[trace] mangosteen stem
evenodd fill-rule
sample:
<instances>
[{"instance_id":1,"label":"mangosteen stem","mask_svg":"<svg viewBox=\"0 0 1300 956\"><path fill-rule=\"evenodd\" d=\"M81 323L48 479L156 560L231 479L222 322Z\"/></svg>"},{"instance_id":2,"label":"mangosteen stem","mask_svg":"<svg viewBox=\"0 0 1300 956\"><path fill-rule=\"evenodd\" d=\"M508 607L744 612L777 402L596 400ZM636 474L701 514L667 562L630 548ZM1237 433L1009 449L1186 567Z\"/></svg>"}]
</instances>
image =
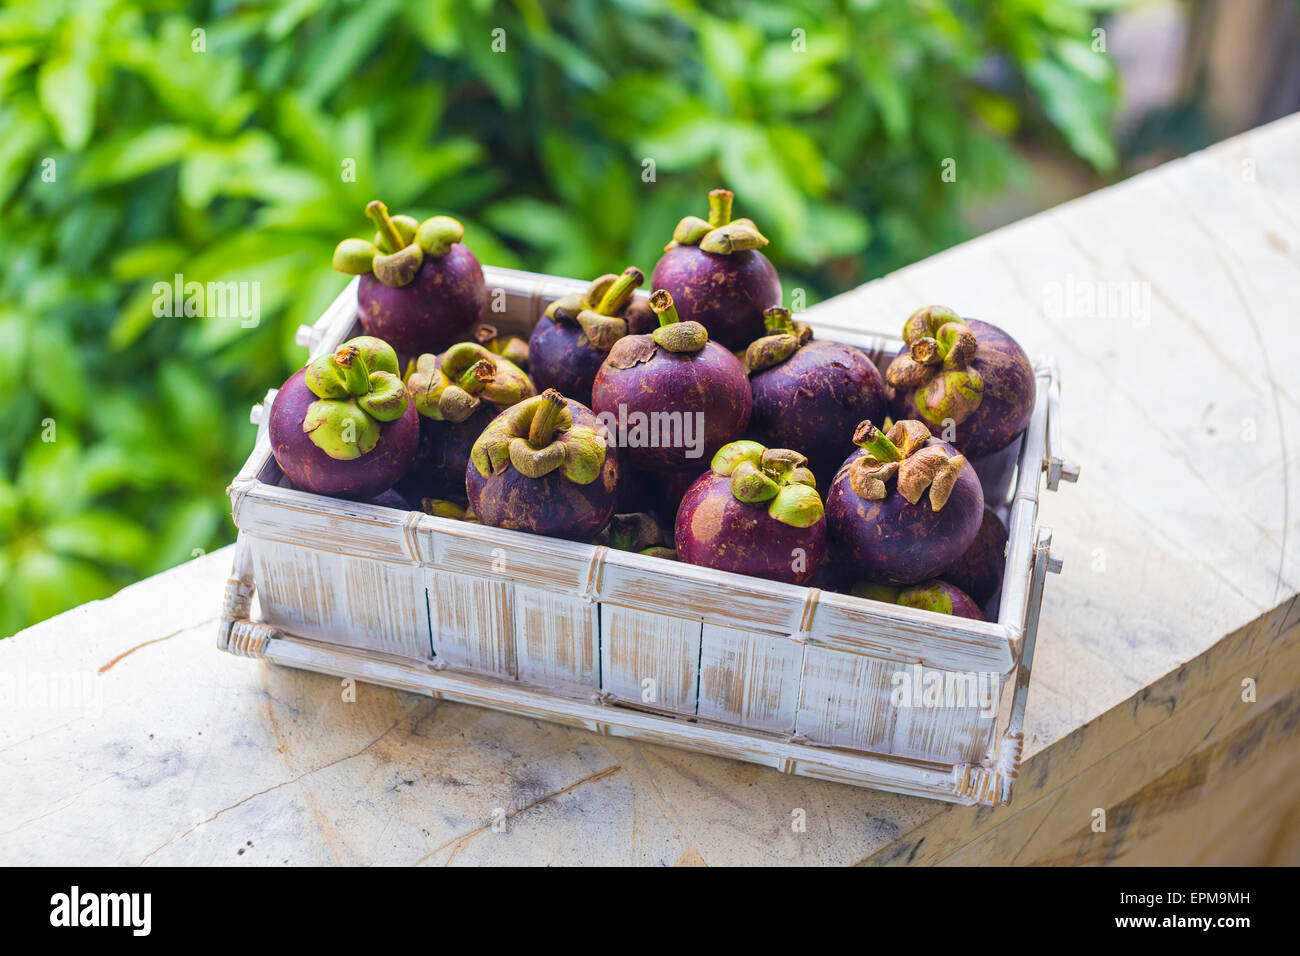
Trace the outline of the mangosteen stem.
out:
<instances>
[{"instance_id":1,"label":"mangosteen stem","mask_svg":"<svg viewBox=\"0 0 1300 956\"><path fill-rule=\"evenodd\" d=\"M853 443L869 452L875 460L882 463L901 461L905 458L896 445L869 420L864 420L857 428L853 437Z\"/></svg>"},{"instance_id":2,"label":"mangosteen stem","mask_svg":"<svg viewBox=\"0 0 1300 956\"><path fill-rule=\"evenodd\" d=\"M792 320L792 314L790 310L779 306L774 306L764 310L763 314L766 331L770 334L793 334L795 330Z\"/></svg>"},{"instance_id":3,"label":"mangosteen stem","mask_svg":"<svg viewBox=\"0 0 1300 956\"><path fill-rule=\"evenodd\" d=\"M528 442L533 448L541 448L550 444L565 408L565 401L561 393L554 389L547 389L543 394L530 423Z\"/></svg>"},{"instance_id":4,"label":"mangosteen stem","mask_svg":"<svg viewBox=\"0 0 1300 956\"><path fill-rule=\"evenodd\" d=\"M458 377L456 384L465 391L473 395L480 393L495 377L495 366L486 359L480 359Z\"/></svg>"},{"instance_id":5,"label":"mangosteen stem","mask_svg":"<svg viewBox=\"0 0 1300 956\"><path fill-rule=\"evenodd\" d=\"M406 245L391 220L387 209L384 203L378 200L372 200L366 207L367 216L374 222L377 228L394 253L400 250Z\"/></svg>"},{"instance_id":6,"label":"mangosteen stem","mask_svg":"<svg viewBox=\"0 0 1300 956\"><path fill-rule=\"evenodd\" d=\"M358 348L354 345L346 344L338 348L332 359L342 373L345 384L350 394L357 396L366 395L369 391L369 374Z\"/></svg>"},{"instance_id":7,"label":"mangosteen stem","mask_svg":"<svg viewBox=\"0 0 1300 956\"><path fill-rule=\"evenodd\" d=\"M628 267L616 280L604 294L596 307L596 311L603 315L613 316L625 305L635 289L642 285L645 278L641 270L634 267Z\"/></svg>"},{"instance_id":8,"label":"mangosteen stem","mask_svg":"<svg viewBox=\"0 0 1300 956\"><path fill-rule=\"evenodd\" d=\"M650 307L656 313L661 327L671 325L680 321L671 293L661 288L652 293L649 300Z\"/></svg>"},{"instance_id":9,"label":"mangosteen stem","mask_svg":"<svg viewBox=\"0 0 1300 956\"><path fill-rule=\"evenodd\" d=\"M711 227L716 228L726 225L731 222L731 212L734 193L725 189L716 189L709 192L709 216L708 220Z\"/></svg>"}]
</instances>

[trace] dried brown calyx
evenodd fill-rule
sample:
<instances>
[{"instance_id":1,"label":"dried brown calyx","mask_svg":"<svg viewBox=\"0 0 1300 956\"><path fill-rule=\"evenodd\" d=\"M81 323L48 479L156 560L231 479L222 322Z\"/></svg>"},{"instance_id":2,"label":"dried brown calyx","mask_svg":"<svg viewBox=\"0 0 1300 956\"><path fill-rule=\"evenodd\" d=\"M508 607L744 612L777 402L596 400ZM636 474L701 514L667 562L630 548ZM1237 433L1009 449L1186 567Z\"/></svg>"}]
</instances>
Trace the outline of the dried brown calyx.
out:
<instances>
[{"instance_id":1,"label":"dried brown calyx","mask_svg":"<svg viewBox=\"0 0 1300 956\"><path fill-rule=\"evenodd\" d=\"M902 333L910 351L895 358L886 370L886 379L895 389L913 389L916 409L926 420L937 425L949 420L959 425L978 408L983 398L984 383L979 371L972 365L978 347L975 335L954 310L941 306L930 306L916 311L906 322Z\"/></svg>"},{"instance_id":2,"label":"dried brown calyx","mask_svg":"<svg viewBox=\"0 0 1300 956\"><path fill-rule=\"evenodd\" d=\"M888 432L881 432L871 421L863 421L854 433L854 443L868 452L851 463L849 474L850 487L862 499L876 501L883 500L889 494L888 483L893 480L897 491L911 504L917 504L928 490L932 511L940 511L948 501L966 459L960 454L949 456L945 448L939 445L927 445L932 436L923 422L904 420L893 425Z\"/></svg>"}]
</instances>

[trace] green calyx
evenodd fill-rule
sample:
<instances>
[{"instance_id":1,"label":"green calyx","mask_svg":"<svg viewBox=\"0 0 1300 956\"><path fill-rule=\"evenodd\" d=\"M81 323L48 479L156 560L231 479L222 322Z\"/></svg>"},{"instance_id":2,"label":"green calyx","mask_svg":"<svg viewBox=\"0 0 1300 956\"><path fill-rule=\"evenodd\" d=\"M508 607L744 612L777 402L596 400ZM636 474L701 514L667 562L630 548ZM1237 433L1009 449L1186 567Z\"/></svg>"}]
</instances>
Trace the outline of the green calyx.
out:
<instances>
[{"instance_id":1,"label":"green calyx","mask_svg":"<svg viewBox=\"0 0 1300 956\"><path fill-rule=\"evenodd\" d=\"M526 399L514 405L492 422L474 443L469 458L484 479L511 466L526 477L537 479L559 469L565 478L579 485L590 484L598 478L605 462L606 448L604 437L593 428L575 425L566 401L558 391L549 389L541 395Z\"/></svg>"},{"instance_id":2,"label":"green calyx","mask_svg":"<svg viewBox=\"0 0 1300 956\"><path fill-rule=\"evenodd\" d=\"M704 326L694 321L682 322L678 314L671 293L663 289L652 292L649 302L659 321L659 326L651 332L651 336L656 345L670 352L683 353L696 353L705 348L708 343L708 333Z\"/></svg>"},{"instance_id":3,"label":"green calyx","mask_svg":"<svg viewBox=\"0 0 1300 956\"><path fill-rule=\"evenodd\" d=\"M522 339L514 336L501 337L496 327L485 323L475 332L475 338L478 343L493 353L504 358L520 368L526 367L529 359L529 350L528 343Z\"/></svg>"},{"instance_id":4,"label":"green calyx","mask_svg":"<svg viewBox=\"0 0 1300 956\"><path fill-rule=\"evenodd\" d=\"M614 515L604 529L593 539L592 543L639 554L676 560L678 555L666 542L662 529L653 516L647 513L624 513Z\"/></svg>"},{"instance_id":5,"label":"green calyx","mask_svg":"<svg viewBox=\"0 0 1300 956\"><path fill-rule=\"evenodd\" d=\"M579 327L593 347L606 353L619 340L627 335L628 329L624 313L631 302L634 291L644 283L644 274L636 267L630 267L620 274L606 274L593 281L585 293L575 293L560 297L550 304L544 314L554 322Z\"/></svg>"},{"instance_id":6,"label":"green calyx","mask_svg":"<svg viewBox=\"0 0 1300 956\"><path fill-rule=\"evenodd\" d=\"M852 587L851 592L854 596L921 610L950 615L953 615L953 603L951 594L940 581L934 580L904 587L872 582L860 582Z\"/></svg>"},{"instance_id":7,"label":"green calyx","mask_svg":"<svg viewBox=\"0 0 1300 956\"><path fill-rule=\"evenodd\" d=\"M361 336L344 343L334 353L317 357L305 367L304 382L317 399L308 406L302 428L316 446L336 460L353 460L373 450L379 439L381 423L393 421L405 414L409 399L407 389L399 377L396 352L379 338Z\"/></svg>"},{"instance_id":8,"label":"green calyx","mask_svg":"<svg viewBox=\"0 0 1300 956\"><path fill-rule=\"evenodd\" d=\"M463 240L463 227L457 220L444 216L432 217L421 223L406 215L390 216L383 202L375 200L366 205L366 214L375 223L377 231L372 241L350 238L338 243L333 256L333 267L343 273L353 275L373 274L376 279L391 287L402 287L413 281L426 256L438 257L446 255L455 243Z\"/></svg>"},{"instance_id":9,"label":"green calyx","mask_svg":"<svg viewBox=\"0 0 1300 956\"><path fill-rule=\"evenodd\" d=\"M674 231L673 240L665 247L665 251L681 245L698 246L702 251L714 254L725 255L733 252L761 248L769 243L749 218L732 219L731 214L734 195L730 190L716 189L709 192L709 216L707 220L692 215L681 220Z\"/></svg>"},{"instance_id":10,"label":"green calyx","mask_svg":"<svg viewBox=\"0 0 1300 956\"><path fill-rule=\"evenodd\" d=\"M527 375L515 364L476 342L464 342L454 345L439 356L422 354L407 367L406 384L419 414L430 419L458 423L467 419L485 402L502 407L511 405L535 394L535 389Z\"/></svg>"},{"instance_id":11,"label":"green calyx","mask_svg":"<svg viewBox=\"0 0 1300 956\"><path fill-rule=\"evenodd\" d=\"M802 528L810 527L824 518L824 506L815 486L815 478L806 465L807 459L800 453L787 449L770 449L754 441L741 440L724 445L712 459L710 469L716 476L729 477L732 496L743 503L757 505L766 503L769 516L787 525Z\"/></svg>"},{"instance_id":12,"label":"green calyx","mask_svg":"<svg viewBox=\"0 0 1300 956\"><path fill-rule=\"evenodd\" d=\"M748 375L775 366L787 360L801 347L811 341L813 335L811 327L804 323L793 321L791 311L777 305L764 310L764 322L768 334L756 340L747 347L742 359Z\"/></svg>"},{"instance_id":13,"label":"green calyx","mask_svg":"<svg viewBox=\"0 0 1300 956\"><path fill-rule=\"evenodd\" d=\"M932 436L924 423L914 420L902 420L883 433L869 421L863 421L855 431L853 442L868 453L853 460L849 473L850 488L863 500L881 501L889 494L888 483L893 479L897 491L911 504L916 505L928 489L931 509L938 513L947 502L966 460L961 454L950 456L942 446L928 444Z\"/></svg>"},{"instance_id":14,"label":"green calyx","mask_svg":"<svg viewBox=\"0 0 1300 956\"><path fill-rule=\"evenodd\" d=\"M886 380L896 389L912 389L917 412L932 424L941 425L947 420L959 425L981 405L984 388L983 378L973 364L978 345L974 333L954 310L941 306L930 306L916 311L905 323L903 333L909 352L895 358L886 371Z\"/></svg>"}]
</instances>

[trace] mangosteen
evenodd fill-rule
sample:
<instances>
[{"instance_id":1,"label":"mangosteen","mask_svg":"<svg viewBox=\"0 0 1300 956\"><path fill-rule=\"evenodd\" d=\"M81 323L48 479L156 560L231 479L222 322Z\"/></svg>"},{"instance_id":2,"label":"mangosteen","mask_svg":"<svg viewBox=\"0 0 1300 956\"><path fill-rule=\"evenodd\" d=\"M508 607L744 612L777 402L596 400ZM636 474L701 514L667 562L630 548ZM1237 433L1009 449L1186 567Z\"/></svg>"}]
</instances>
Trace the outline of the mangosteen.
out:
<instances>
[{"instance_id":1,"label":"mangosteen","mask_svg":"<svg viewBox=\"0 0 1300 956\"><path fill-rule=\"evenodd\" d=\"M985 606L997 592L1002 582L1006 559L1006 547L1009 535L1007 526L994 511L986 506L983 512L982 520L974 541L957 562L944 572L944 577L969 595L981 606Z\"/></svg>"},{"instance_id":2,"label":"mangosteen","mask_svg":"<svg viewBox=\"0 0 1300 956\"><path fill-rule=\"evenodd\" d=\"M685 493L676 517L675 542L680 561L795 584L807 584L823 559L827 535L824 507L803 454L787 449L770 449L754 441L742 440L726 445L713 457L710 468Z\"/></svg>"},{"instance_id":3,"label":"mangosteen","mask_svg":"<svg viewBox=\"0 0 1300 956\"><path fill-rule=\"evenodd\" d=\"M652 508L670 530L673 526L682 499L689 487L707 470L701 466L692 469L680 471L666 471L650 473L650 490L645 500L649 501Z\"/></svg>"},{"instance_id":4,"label":"mangosteen","mask_svg":"<svg viewBox=\"0 0 1300 956\"><path fill-rule=\"evenodd\" d=\"M870 583L860 584L852 588L852 593L856 596L943 614L958 616L981 621L985 619L979 607L967 593L949 582L938 579L931 579L921 583L902 588L896 586Z\"/></svg>"},{"instance_id":5,"label":"mangosteen","mask_svg":"<svg viewBox=\"0 0 1300 956\"><path fill-rule=\"evenodd\" d=\"M777 271L759 249L769 243L750 219L731 219L733 192L718 188L709 193L709 219L689 216L680 221L653 272L652 288L668 290L676 301L684 321L702 323L712 339L732 350L740 350L764 334L763 311L782 302L782 290Z\"/></svg>"},{"instance_id":6,"label":"mangosteen","mask_svg":"<svg viewBox=\"0 0 1300 956\"><path fill-rule=\"evenodd\" d=\"M527 370L529 359L528 343L515 336L501 336L498 329L492 325L484 323L475 331L474 340L488 350L504 358L523 370Z\"/></svg>"},{"instance_id":7,"label":"mangosteen","mask_svg":"<svg viewBox=\"0 0 1300 956\"><path fill-rule=\"evenodd\" d=\"M444 494L460 496L464 491L463 482L470 451L477 438L502 409L536 393L530 379L516 365L475 342L461 342L439 356L424 353L408 367L406 383L420 418L420 442L415 461L400 486L412 500Z\"/></svg>"},{"instance_id":8,"label":"mangosteen","mask_svg":"<svg viewBox=\"0 0 1300 956\"><path fill-rule=\"evenodd\" d=\"M362 335L343 344L334 353L320 356L289 377L277 394L270 413L269 434L273 453L284 475L297 487L318 494L369 501L392 487L413 463L420 431L414 406L398 374L398 359L392 347L377 338Z\"/></svg>"},{"instance_id":9,"label":"mangosteen","mask_svg":"<svg viewBox=\"0 0 1300 956\"><path fill-rule=\"evenodd\" d=\"M620 275L607 274L593 281L586 292L563 296L550 304L534 328L528 347L531 376L539 389L554 388L577 401L590 407L592 402L592 385L598 371L613 345L629 333L625 316L634 291L644 282L644 274L636 268L628 268Z\"/></svg>"},{"instance_id":10,"label":"mangosteen","mask_svg":"<svg viewBox=\"0 0 1300 956\"><path fill-rule=\"evenodd\" d=\"M379 229L372 242L348 238L337 245L332 262L335 270L359 276L358 299L359 318L366 332L383 339L404 355L436 353L470 337L481 320L488 299L480 262L463 242L464 227L455 219L438 215L420 223L407 215L390 216L383 202L371 201L365 211Z\"/></svg>"},{"instance_id":11,"label":"mangosteen","mask_svg":"<svg viewBox=\"0 0 1300 956\"><path fill-rule=\"evenodd\" d=\"M421 500L420 510L432 516L473 523L480 523L463 500L438 499L426 497Z\"/></svg>"},{"instance_id":12,"label":"mangosteen","mask_svg":"<svg viewBox=\"0 0 1300 956\"><path fill-rule=\"evenodd\" d=\"M616 342L601 366L593 385L593 408L610 432L617 433L631 465L653 471L676 471L689 469L708 459L725 444L741 437L750 419L752 400L748 381L741 363L727 350L711 340L700 322L680 321L672 296L661 288L649 300L661 323L651 334L626 336Z\"/></svg>"},{"instance_id":13,"label":"mangosteen","mask_svg":"<svg viewBox=\"0 0 1300 956\"><path fill-rule=\"evenodd\" d=\"M677 553L668 543L663 529L653 515L643 512L614 514L604 529L593 538L592 543L630 552L677 561Z\"/></svg>"},{"instance_id":14,"label":"mangosteen","mask_svg":"<svg viewBox=\"0 0 1300 956\"><path fill-rule=\"evenodd\" d=\"M483 524L587 542L605 525L614 511L618 473L617 449L606 444L598 421L589 409L549 388L540 396L530 397L498 414L474 443L466 473L466 489L472 511Z\"/></svg>"},{"instance_id":15,"label":"mangosteen","mask_svg":"<svg viewBox=\"0 0 1300 956\"><path fill-rule=\"evenodd\" d=\"M397 491L393 489L389 489L370 500L369 504L401 511L417 510L419 509L412 509L410 503Z\"/></svg>"},{"instance_id":16,"label":"mangosteen","mask_svg":"<svg viewBox=\"0 0 1300 956\"><path fill-rule=\"evenodd\" d=\"M1003 330L982 321L961 318L954 310L941 306L929 306L916 311L905 323L903 334L906 345L886 369L886 380L895 389L894 418L921 420L935 436L943 438L971 459L980 458L1006 447L1024 431L1029 422L1035 399L1035 378L1031 364L1020 345Z\"/></svg>"},{"instance_id":17,"label":"mangosteen","mask_svg":"<svg viewBox=\"0 0 1300 956\"><path fill-rule=\"evenodd\" d=\"M850 455L833 480L827 498L828 521L838 557L856 577L883 583L909 585L940 575L963 555L978 533L984 505L980 484L973 470L953 447L932 437L923 422L904 419L883 433L869 421L861 422L853 437L860 450Z\"/></svg>"},{"instance_id":18,"label":"mangosteen","mask_svg":"<svg viewBox=\"0 0 1300 956\"><path fill-rule=\"evenodd\" d=\"M808 456L812 471L827 483L852 449L850 438L856 425L865 419L881 421L888 411L888 394L883 378L874 363L859 349L839 343L813 340L810 326L792 321L790 310L775 305L764 312L767 335L752 342L744 356L754 403L748 434L763 444L796 449Z\"/></svg>"}]
</instances>

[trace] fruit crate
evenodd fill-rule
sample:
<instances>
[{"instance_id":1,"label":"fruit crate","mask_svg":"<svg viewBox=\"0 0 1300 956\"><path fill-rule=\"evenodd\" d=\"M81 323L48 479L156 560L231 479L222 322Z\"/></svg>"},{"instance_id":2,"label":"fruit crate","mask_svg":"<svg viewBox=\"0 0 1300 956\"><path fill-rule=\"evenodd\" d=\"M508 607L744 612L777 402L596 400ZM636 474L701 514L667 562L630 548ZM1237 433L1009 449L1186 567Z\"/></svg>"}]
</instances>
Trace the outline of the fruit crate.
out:
<instances>
[{"instance_id":1,"label":"fruit crate","mask_svg":"<svg viewBox=\"0 0 1300 956\"><path fill-rule=\"evenodd\" d=\"M782 772L965 804L1007 804L1022 759L1022 727L1045 577L1060 566L1050 555L1051 530L1036 526L1040 489L1078 474L1053 454L1060 381L1051 363L1035 367L1037 393L1031 424L1014 446L1016 478L1000 509L1010 532L996 622L974 621L574 542L311 494L289 487L273 457L265 426L274 391L251 414L260 429L253 452L229 488L238 537L219 627L219 648L228 652L619 736L770 766ZM586 288L585 282L488 267L489 321L503 333L526 337L549 301ZM315 357L358 333L355 279L299 340ZM816 308L803 316L819 337L862 347L881 367L898 351L902 339L819 318Z\"/></svg>"}]
</instances>

